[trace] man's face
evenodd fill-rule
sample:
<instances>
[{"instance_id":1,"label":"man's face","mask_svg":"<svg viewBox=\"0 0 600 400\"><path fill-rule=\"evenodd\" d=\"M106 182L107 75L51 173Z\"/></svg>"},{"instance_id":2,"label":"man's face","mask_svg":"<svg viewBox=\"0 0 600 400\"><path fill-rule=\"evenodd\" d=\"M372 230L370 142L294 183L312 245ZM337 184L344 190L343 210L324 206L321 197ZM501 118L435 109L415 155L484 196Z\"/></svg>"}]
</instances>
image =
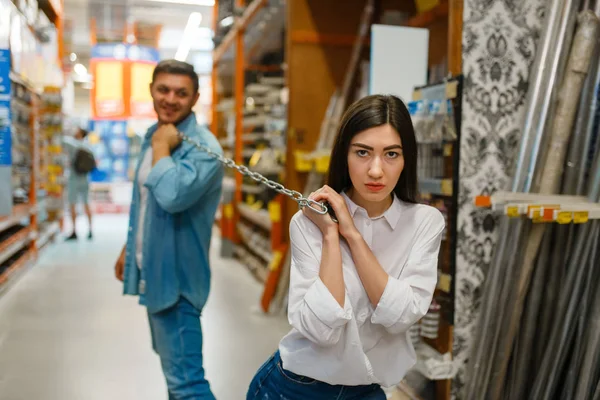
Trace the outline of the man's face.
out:
<instances>
[{"instance_id":1,"label":"man's face","mask_svg":"<svg viewBox=\"0 0 600 400\"><path fill-rule=\"evenodd\" d=\"M84 136L83 138L83 131L82 133L81 129L78 129L75 134L74 137L75 139L79 140L83 140Z\"/></svg>"},{"instance_id":2,"label":"man's face","mask_svg":"<svg viewBox=\"0 0 600 400\"><path fill-rule=\"evenodd\" d=\"M162 73L157 75L154 81L150 86L151 93L153 100L154 108L158 116L159 123L164 124L177 124L187 117L191 112L199 97L199 93L195 91L192 79L185 75Z\"/></svg>"}]
</instances>

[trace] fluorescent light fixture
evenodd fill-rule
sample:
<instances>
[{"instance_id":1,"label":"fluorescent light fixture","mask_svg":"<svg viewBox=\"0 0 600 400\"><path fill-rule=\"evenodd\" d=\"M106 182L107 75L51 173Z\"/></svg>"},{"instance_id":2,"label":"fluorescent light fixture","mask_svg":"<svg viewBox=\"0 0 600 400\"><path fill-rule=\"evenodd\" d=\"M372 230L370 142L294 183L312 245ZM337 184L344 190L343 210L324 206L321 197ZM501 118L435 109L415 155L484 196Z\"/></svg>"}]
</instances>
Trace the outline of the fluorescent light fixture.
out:
<instances>
[{"instance_id":1,"label":"fluorescent light fixture","mask_svg":"<svg viewBox=\"0 0 600 400\"><path fill-rule=\"evenodd\" d=\"M197 34L200 25L202 20L202 14L197 12L191 12L187 24L184 31L183 36L178 49L175 56L175 59L182 61L186 60L190 50L192 42Z\"/></svg>"},{"instance_id":2,"label":"fluorescent light fixture","mask_svg":"<svg viewBox=\"0 0 600 400\"><path fill-rule=\"evenodd\" d=\"M77 63L73 68L74 72L78 75L80 76L84 76L87 75L87 69L83 64L79 63Z\"/></svg>"},{"instance_id":3,"label":"fluorescent light fixture","mask_svg":"<svg viewBox=\"0 0 600 400\"><path fill-rule=\"evenodd\" d=\"M152 2L162 3L179 4L185 5L204 6L214 6L216 1L212 0L147 0L145 1Z\"/></svg>"},{"instance_id":4,"label":"fluorescent light fixture","mask_svg":"<svg viewBox=\"0 0 600 400\"><path fill-rule=\"evenodd\" d=\"M77 59L77 55L75 53L71 53L70 56L70 60L71 62L75 62Z\"/></svg>"}]
</instances>

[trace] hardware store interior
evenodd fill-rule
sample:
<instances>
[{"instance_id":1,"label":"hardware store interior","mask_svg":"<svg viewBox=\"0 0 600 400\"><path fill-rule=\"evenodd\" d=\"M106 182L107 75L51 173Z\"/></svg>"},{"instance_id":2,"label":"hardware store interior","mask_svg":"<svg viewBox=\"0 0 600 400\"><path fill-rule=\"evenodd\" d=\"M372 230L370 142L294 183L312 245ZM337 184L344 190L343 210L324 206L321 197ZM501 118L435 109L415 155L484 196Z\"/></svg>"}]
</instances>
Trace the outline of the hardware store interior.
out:
<instances>
[{"instance_id":1,"label":"hardware store interior","mask_svg":"<svg viewBox=\"0 0 600 400\"><path fill-rule=\"evenodd\" d=\"M600 400L600 173L600 0L258 0L0 0L0 400L177 399L315 399L306 385L347 385L335 396L319 391L322 399L553 399ZM392 276L375 303L368 281L349 238L341 238L347 303L355 294L345 269L352 268L371 319L352 332L363 316L353 310L340 336L357 335L365 366L342 365L347 349L334 354L309 335L295 341L293 346L311 346L313 365L301 369L306 352L291 353L289 337L302 335L316 320L294 319L299 300L308 311L318 290L342 312L322 270L304 299L297 300L303 251L291 229L319 232L309 219L306 198L334 178L341 163L333 161L353 103L381 93L401 100L410 115L416 141L417 202L444 218L430 289L415 288L408 273ZM422 312L400 331L387 327L385 342L399 337L408 353L389 347L384 362L376 358L371 330L390 297L409 298L393 291L428 292ZM158 293L173 291L171 278L159 268L181 271L175 286L181 293L177 305L157 311ZM167 128L195 131L222 156L220 162ZM188 325L167 320L185 306L193 308L191 327L201 327L199 338L187 333ZM343 227L365 218L353 211L340 216L335 237L344 237ZM191 391L206 384L184 382L190 375L202 373L210 385L210 396ZM198 281L183 272L182 260L209 271ZM167 119L189 105L198 124ZM278 384L267 363L280 353L279 372L289 380ZM378 394L350 397L351 388L372 383ZM177 77L193 88L197 77L199 98L184 89L170 90ZM396 300L387 311L402 319L410 306ZM340 208L352 210L359 189L349 190ZM324 327L325 305L310 312ZM362 380L351 381L358 367L369 371ZM214 210L209 207L206 193L217 193ZM350 151L343 167L353 176ZM390 188L391 203L406 205ZM162 64L181 69L154 73ZM408 225L390 231L400 239ZM182 347L165 342L170 332ZM319 249L327 244L324 232L317 241ZM198 307L194 292L207 296ZM397 365L408 365L407 371L389 371ZM379 160L373 155L370 179ZM212 176L201 168L223 171ZM353 137L368 137L368 129Z\"/></svg>"}]
</instances>

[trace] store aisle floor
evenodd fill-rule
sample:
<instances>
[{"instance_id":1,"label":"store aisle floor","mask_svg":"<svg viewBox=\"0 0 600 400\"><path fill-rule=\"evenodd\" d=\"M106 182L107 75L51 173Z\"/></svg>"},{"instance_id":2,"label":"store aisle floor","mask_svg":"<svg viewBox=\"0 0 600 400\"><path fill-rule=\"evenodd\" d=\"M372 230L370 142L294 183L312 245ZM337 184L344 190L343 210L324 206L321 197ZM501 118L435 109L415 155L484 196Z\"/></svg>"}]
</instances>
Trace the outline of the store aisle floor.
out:
<instances>
[{"instance_id":1,"label":"store aisle floor","mask_svg":"<svg viewBox=\"0 0 600 400\"><path fill-rule=\"evenodd\" d=\"M113 276L114 262L124 242L127 220L122 216L101 216L96 219L95 238L90 242L81 239L76 243L58 243L51 246L34 266L0 299L0 399L5 400L166 400L166 390L157 356L151 350L145 309L137 304L137 298L121 296L121 286ZM213 274L212 291L203 316L205 367L215 395L220 400L236 400L245 398L246 388L254 372L276 347L279 339L290 329L284 316L265 316L255 310L260 298L261 288L243 267L234 261L219 258L219 241L215 235L211 257ZM85 225L81 225L81 233L87 232Z\"/></svg>"}]
</instances>

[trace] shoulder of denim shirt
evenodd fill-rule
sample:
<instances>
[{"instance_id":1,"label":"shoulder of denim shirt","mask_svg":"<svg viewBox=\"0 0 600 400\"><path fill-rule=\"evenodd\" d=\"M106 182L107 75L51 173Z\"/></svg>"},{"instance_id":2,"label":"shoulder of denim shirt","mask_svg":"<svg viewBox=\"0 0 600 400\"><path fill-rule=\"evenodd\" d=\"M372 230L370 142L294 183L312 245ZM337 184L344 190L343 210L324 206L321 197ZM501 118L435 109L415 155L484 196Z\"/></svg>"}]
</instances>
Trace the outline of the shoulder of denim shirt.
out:
<instances>
[{"instance_id":1,"label":"shoulder of denim shirt","mask_svg":"<svg viewBox=\"0 0 600 400\"><path fill-rule=\"evenodd\" d=\"M199 143L207 147L216 153L221 155L223 154L223 150L219 142L216 137L209 129L206 125L196 124L193 130L193 134L190 135L192 138L199 141Z\"/></svg>"}]
</instances>

